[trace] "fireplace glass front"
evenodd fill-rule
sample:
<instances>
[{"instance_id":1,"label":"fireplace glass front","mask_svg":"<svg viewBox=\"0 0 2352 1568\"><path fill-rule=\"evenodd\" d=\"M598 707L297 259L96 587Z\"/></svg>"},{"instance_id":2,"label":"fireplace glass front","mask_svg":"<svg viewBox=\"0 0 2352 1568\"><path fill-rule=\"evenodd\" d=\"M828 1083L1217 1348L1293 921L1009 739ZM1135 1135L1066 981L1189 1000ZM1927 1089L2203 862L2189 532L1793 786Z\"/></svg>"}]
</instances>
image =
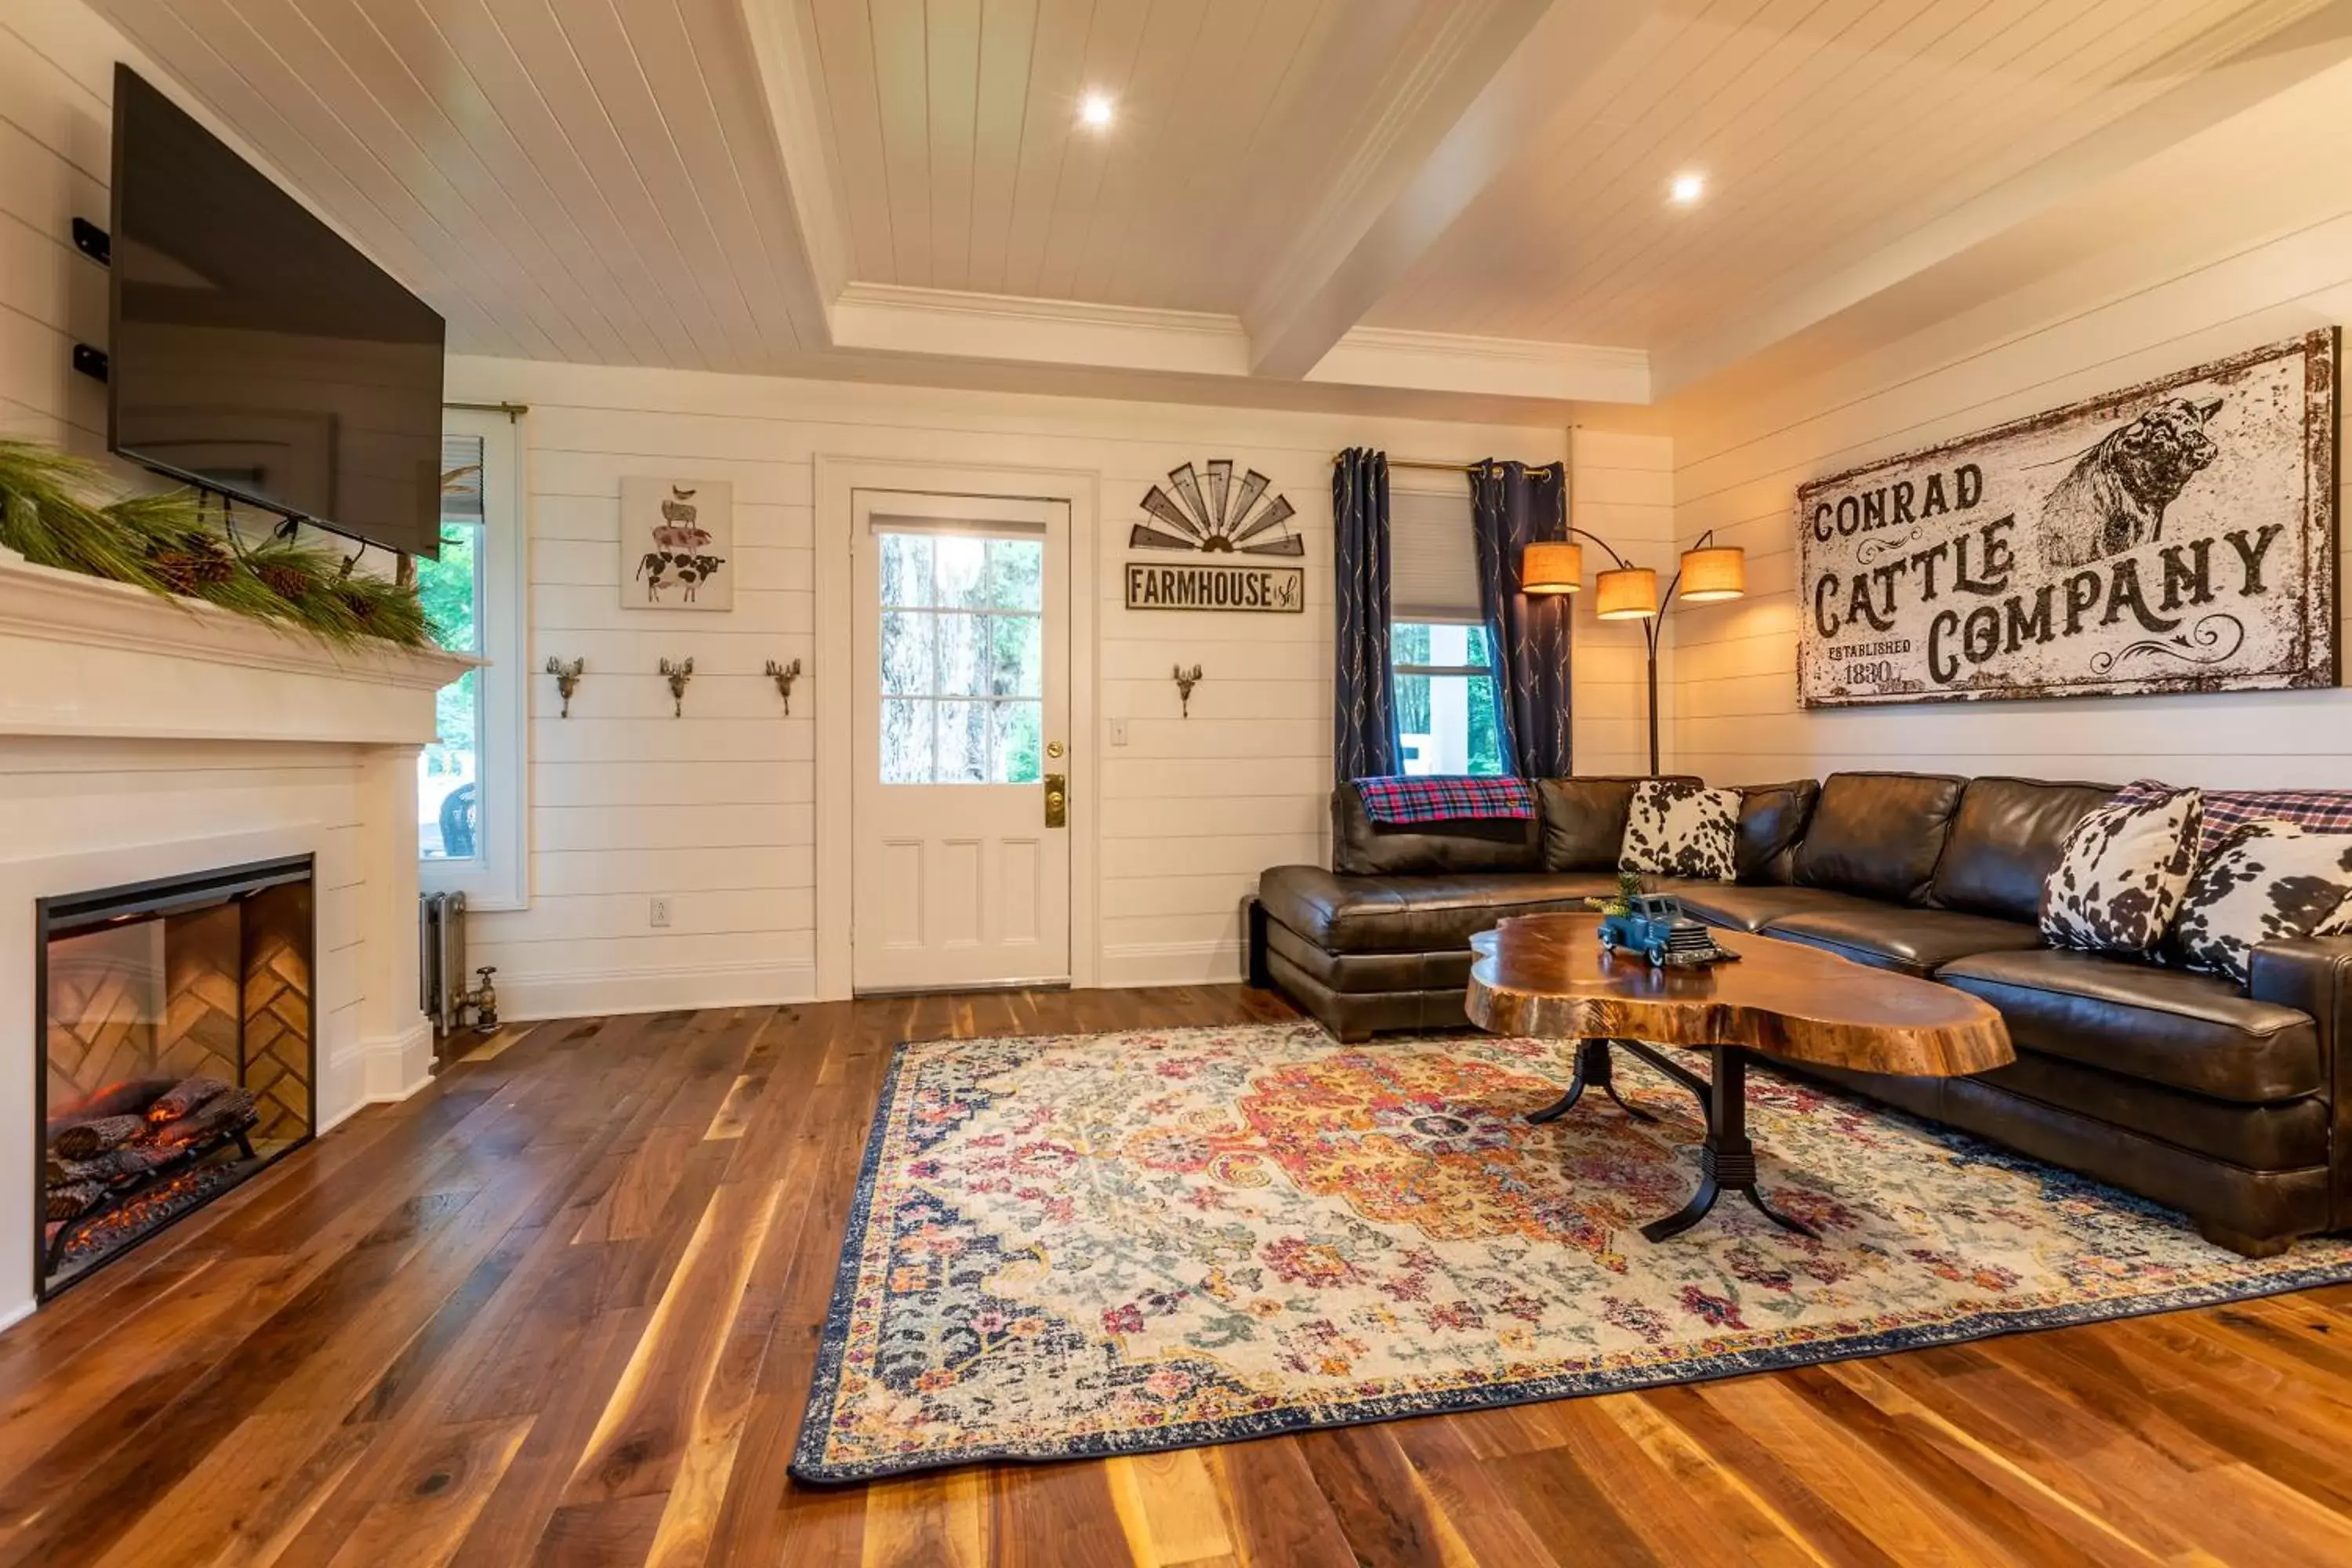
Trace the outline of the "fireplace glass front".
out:
<instances>
[{"instance_id":1,"label":"fireplace glass front","mask_svg":"<svg viewBox=\"0 0 2352 1568\"><path fill-rule=\"evenodd\" d=\"M315 1131L314 894L312 858L306 856L39 901L39 996L46 1050L37 1112L40 1120L37 1275L44 1300L308 1142Z\"/></svg>"}]
</instances>

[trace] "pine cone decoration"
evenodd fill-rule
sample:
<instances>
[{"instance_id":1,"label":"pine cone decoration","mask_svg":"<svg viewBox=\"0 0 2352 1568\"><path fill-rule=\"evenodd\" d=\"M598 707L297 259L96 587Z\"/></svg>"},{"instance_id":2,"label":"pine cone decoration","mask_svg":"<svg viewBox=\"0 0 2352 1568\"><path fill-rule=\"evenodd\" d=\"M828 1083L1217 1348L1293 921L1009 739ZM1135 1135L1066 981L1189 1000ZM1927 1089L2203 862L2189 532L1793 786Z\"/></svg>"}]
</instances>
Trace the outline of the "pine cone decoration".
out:
<instances>
[{"instance_id":1,"label":"pine cone decoration","mask_svg":"<svg viewBox=\"0 0 2352 1568\"><path fill-rule=\"evenodd\" d=\"M338 595L357 621L363 626L372 624L375 606L373 597L362 591L357 592L345 588L339 588Z\"/></svg>"},{"instance_id":2,"label":"pine cone decoration","mask_svg":"<svg viewBox=\"0 0 2352 1568\"><path fill-rule=\"evenodd\" d=\"M298 602L306 597L315 584L314 576L299 568L282 563L261 563L254 566L255 574L278 596L290 602Z\"/></svg>"},{"instance_id":3,"label":"pine cone decoration","mask_svg":"<svg viewBox=\"0 0 2352 1568\"><path fill-rule=\"evenodd\" d=\"M235 573L235 563L226 549L217 542L201 534L188 534L168 543L150 548L149 565L170 590L184 595L196 594L203 587L228 580Z\"/></svg>"}]
</instances>

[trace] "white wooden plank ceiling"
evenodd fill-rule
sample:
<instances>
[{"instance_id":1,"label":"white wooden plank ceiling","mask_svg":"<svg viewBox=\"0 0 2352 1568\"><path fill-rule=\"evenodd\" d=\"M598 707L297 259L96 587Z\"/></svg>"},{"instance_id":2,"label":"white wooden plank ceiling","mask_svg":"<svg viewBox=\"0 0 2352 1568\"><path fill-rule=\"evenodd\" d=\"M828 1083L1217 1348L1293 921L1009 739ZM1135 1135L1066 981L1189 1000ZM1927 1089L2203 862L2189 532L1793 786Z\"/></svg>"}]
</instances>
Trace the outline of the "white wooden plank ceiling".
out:
<instances>
[{"instance_id":1,"label":"white wooden plank ceiling","mask_svg":"<svg viewBox=\"0 0 2352 1568\"><path fill-rule=\"evenodd\" d=\"M2246 66L2270 38L2304 37L2286 76L2307 75L2352 49L2341 26L2317 41L2284 30L2343 17L2352 0L95 0L97 8L320 207L446 314L459 352L590 362L805 374L856 350L906 355L950 338L962 356L1211 376L1282 375L1466 392L1508 363L1512 395L1639 397L1659 353L1696 374L1716 361L1700 338L1792 331L1842 306L1836 284L1912 246L1911 272L1969 244L2000 207L2056 200L2049 172L2105 136L2137 163L2275 87ZM1707 195L1687 209L1664 199L1674 174L1703 172ZM2235 88L2158 119L2231 60ZM1107 130L1079 122L1087 92L1116 106Z\"/></svg>"}]
</instances>

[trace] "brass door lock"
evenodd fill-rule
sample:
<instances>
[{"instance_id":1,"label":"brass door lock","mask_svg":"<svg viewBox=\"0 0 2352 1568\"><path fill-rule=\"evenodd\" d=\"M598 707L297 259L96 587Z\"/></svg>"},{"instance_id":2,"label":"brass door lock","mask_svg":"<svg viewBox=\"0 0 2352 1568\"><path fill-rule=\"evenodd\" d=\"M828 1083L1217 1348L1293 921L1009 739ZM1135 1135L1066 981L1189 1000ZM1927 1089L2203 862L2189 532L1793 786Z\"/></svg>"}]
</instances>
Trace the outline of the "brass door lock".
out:
<instances>
[{"instance_id":1,"label":"brass door lock","mask_svg":"<svg viewBox=\"0 0 2352 1568\"><path fill-rule=\"evenodd\" d=\"M1066 776L1061 773L1048 773L1044 776L1045 795L1045 826L1050 829L1066 826Z\"/></svg>"}]
</instances>

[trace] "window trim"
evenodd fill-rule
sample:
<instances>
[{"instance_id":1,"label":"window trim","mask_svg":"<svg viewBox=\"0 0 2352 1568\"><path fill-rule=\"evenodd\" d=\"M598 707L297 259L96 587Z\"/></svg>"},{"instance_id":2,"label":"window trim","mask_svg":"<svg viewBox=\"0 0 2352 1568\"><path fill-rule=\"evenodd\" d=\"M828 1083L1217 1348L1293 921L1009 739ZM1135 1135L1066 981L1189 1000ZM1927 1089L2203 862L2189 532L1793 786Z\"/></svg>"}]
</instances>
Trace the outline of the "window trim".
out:
<instances>
[{"instance_id":1,"label":"window trim","mask_svg":"<svg viewBox=\"0 0 2352 1568\"><path fill-rule=\"evenodd\" d=\"M477 567L478 620L484 664L478 675L479 764L477 774L477 815L484 853L461 860L418 858L420 888L426 891L462 891L475 910L512 911L530 907L529 705L530 695L526 657L530 643L527 504L524 472L527 447L521 420L493 412L450 410L445 416L445 431L479 438L483 452L483 522Z\"/></svg>"}]
</instances>

